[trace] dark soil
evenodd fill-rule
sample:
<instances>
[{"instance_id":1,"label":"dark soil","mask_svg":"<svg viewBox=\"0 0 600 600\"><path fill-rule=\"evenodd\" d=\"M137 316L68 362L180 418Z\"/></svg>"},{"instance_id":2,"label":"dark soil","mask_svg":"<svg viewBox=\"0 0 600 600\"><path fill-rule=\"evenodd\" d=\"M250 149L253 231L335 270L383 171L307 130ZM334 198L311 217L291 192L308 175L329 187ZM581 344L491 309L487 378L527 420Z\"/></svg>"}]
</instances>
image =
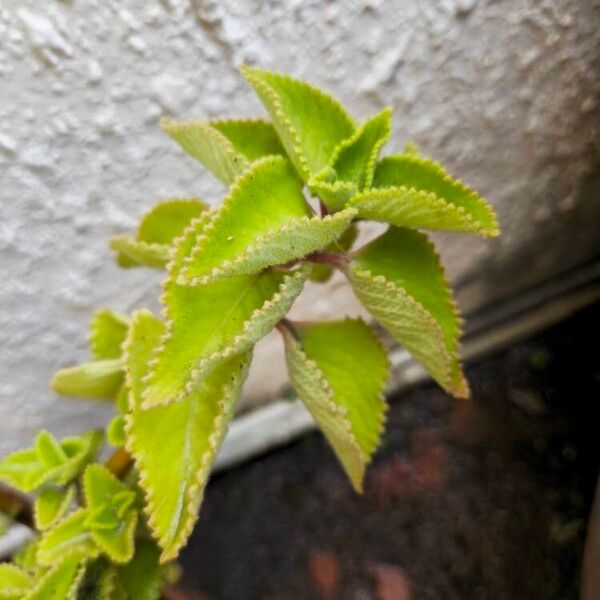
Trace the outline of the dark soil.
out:
<instances>
[{"instance_id":1,"label":"dark soil","mask_svg":"<svg viewBox=\"0 0 600 600\"><path fill-rule=\"evenodd\" d=\"M209 486L199 523L182 558L184 574L183 584L216 600L289 599L408 600L567 600L577 598L584 534L600 460L597 405L600 400L600 368L598 347L600 305L581 312L535 338L467 367L474 398L471 402L454 401L433 385L423 386L392 400L385 440L369 470L363 497L355 495L322 437L316 433L215 478Z\"/></svg>"}]
</instances>

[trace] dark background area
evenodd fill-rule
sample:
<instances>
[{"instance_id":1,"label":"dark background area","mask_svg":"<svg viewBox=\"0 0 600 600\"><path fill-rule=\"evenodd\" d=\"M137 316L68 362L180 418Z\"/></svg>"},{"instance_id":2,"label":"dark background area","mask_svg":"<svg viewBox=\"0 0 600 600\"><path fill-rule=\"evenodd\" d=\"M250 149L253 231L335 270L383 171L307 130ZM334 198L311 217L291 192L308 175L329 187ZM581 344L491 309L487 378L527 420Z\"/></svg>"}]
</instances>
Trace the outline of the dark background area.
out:
<instances>
[{"instance_id":1,"label":"dark background area","mask_svg":"<svg viewBox=\"0 0 600 600\"><path fill-rule=\"evenodd\" d=\"M182 560L185 586L216 600L265 599L433 600L472 599L576 599L586 523L600 460L596 417L600 386L597 344L600 306L596 305L528 341L468 366L467 372L473 389L473 401L455 401L430 384L392 398L385 439L367 473L364 496L355 495L320 433L312 433L283 448L212 479L198 524Z\"/></svg>"}]
</instances>

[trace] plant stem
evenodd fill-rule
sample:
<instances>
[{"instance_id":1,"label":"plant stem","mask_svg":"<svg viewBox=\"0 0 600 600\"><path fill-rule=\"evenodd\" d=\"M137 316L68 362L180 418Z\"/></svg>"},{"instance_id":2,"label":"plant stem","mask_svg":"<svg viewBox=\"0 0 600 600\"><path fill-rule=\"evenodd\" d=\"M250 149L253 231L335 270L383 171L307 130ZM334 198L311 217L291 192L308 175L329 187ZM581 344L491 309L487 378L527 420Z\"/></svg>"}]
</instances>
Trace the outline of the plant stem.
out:
<instances>
[{"instance_id":1,"label":"plant stem","mask_svg":"<svg viewBox=\"0 0 600 600\"><path fill-rule=\"evenodd\" d=\"M123 448L118 448L111 456L106 463L106 468L118 478L123 478L127 473L133 464L133 457Z\"/></svg>"},{"instance_id":2,"label":"plant stem","mask_svg":"<svg viewBox=\"0 0 600 600\"><path fill-rule=\"evenodd\" d=\"M329 265L337 268L341 270L345 270L350 260L348 253L340 253L326 252L316 252L307 256L305 260L316 263Z\"/></svg>"},{"instance_id":3,"label":"plant stem","mask_svg":"<svg viewBox=\"0 0 600 600\"><path fill-rule=\"evenodd\" d=\"M0 483L0 512L4 513L15 521L34 529L33 509L30 499L26 496Z\"/></svg>"}]
</instances>

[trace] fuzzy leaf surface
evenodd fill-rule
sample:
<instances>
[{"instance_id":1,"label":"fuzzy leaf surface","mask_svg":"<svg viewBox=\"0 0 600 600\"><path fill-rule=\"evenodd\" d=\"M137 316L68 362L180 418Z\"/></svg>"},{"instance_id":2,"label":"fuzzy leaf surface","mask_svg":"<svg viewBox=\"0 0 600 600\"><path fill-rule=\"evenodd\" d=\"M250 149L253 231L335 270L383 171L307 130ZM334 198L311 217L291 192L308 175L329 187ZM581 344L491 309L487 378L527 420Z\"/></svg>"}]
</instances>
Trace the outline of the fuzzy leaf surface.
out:
<instances>
[{"instance_id":1,"label":"fuzzy leaf surface","mask_svg":"<svg viewBox=\"0 0 600 600\"><path fill-rule=\"evenodd\" d=\"M136 236L132 237L122 235L113 237L110 242L110 246L117 254L117 263L122 267L146 266L156 268L163 268L169 261L169 248L173 240L180 235L190 221L209 208L205 203L197 199L181 199L177 198L160 202L142 217Z\"/></svg>"},{"instance_id":2,"label":"fuzzy leaf surface","mask_svg":"<svg viewBox=\"0 0 600 600\"><path fill-rule=\"evenodd\" d=\"M372 183L377 157L382 147L389 138L391 129L391 109L384 109L355 130L352 136L342 141L335 150L330 165L310 180L308 184L312 192L320 197L332 211L341 210L346 204L357 192L369 189Z\"/></svg>"},{"instance_id":3,"label":"fuzzy leaf surface","mask_svg":"<svg viewBox=\"0 0 600 600\"><path fill-rule=\"evenodd\" d=\"M380 439L386 408L383 392L388 375L388 362L386 353L371 329L360 319L296 326L293 334L288 331L284 334L288 367L293 385L329 441L357 491L361 491L365 468Z\"/></svg>"},{"instance_id":4,"label":"fuzzy leaf surface","mask_svg":"<svg viewBox=\"0 0 600 600\"><path fill-rule=\"evenodd\" d=\"M124 316L107 309L103 309L96 312L92 320L90 327L90 344L92 353L96 360L109 359L115 359L121 357L121 345L126 337L128 325L128 319Z\"/></svg>"},{"instance_id":5,"label":"fuzzy leaf surface","mask_svg":"<svg viewBox=\"0 0 600 600\"><path fill-rule=\"evenodd\" d=\"M200 162L223 183L228 186L257 159L271 155L281 155L284 151L272 125L263 120L229 120L209 122L198 121L176 122L164 119L161 123L164 130L191 156Z\"/></svg>"},{"instance_id":6,"label":"fuzzy leaf surface","mask_svg":"<svg viewBox=\"0 0 600 600\"><path fill-rule=\"evenodd\" d=\"M358 209L361 217L405 227L478 233L487 237L499 235L497 219L491 206L475 192L457 180L452 179L440 164L410 153L404 153L385 158L377 164L372 188L354 197L348 204Z\"/></svg>"},{"instance_id":7,"label":"fuzzy leaf surface","mask_svg":"<svg viewBox=\"0 0 600 600\"><path fill-rule=\"evenodd\" d=\"M116 415L110 422L106 430L107 440L111 445L118 447L124 446L125 442L125 433L124 426L125 424L123 415Z\"/></svg>"},{"instance_id":8,"label":"fuzzy leaf surface","mask_svg":"<svg viewBox=\"0 0 600 600\"><path fill-rule=\"evenodd\" d=\"M127 448L134 458L140 477L140 484L146 496L145 511L154 536L162 549L161 562L175 558L191 532L199 508L210 469L225 435L239 391L245 377L249 355L237 356L223 363L212 371L197 389L179 402L146 410L141 409L143 382L154 347L159 344L164 331L163 323L146 310L135 313L126 348L126 358L131 410L127 417Z\"/></svg>"},{"instance_id":9,"label":"fuzzy leaf surface","mask_svg":"<svg viewBox=\"0 0 600 600\"><path fill-rule=\"evenodd\" d=\"M59 520L63 518L75 501L76 493L75 485L71 485L65 488L55 486L51 486L40 491L34 502L34 515L36 527L40 530L45 530L52 526Z\"/></svg>"},{"instance_id":10,"label":"fuzzy leaf surface","mask_svg":"<svg viewBox=\"0 0 600 600\"><path fill-rule=\"evenodd\" d=\"M145 408L180 400L190 394L208 372L231 357L249 351L257 341L266 335L288 311L301 290L308 273L308 267L292 272L265 272L253 275L242 275L194 287L181 286L176 283L185 257L189 254L195 242L201 222L192 223L178 242L170 268L163 298L167 320L167 328L158 346L153 353L143 395ZM205 218L205 222L210 222L210 216Z\"/></svg>"},{"instance_id":11,"label":"fuzzy leaf surface","mask_svg":"<svg viewBox=\"0 0 600 600\"><path fill-rule=\"evenodd\" d=\"M103 437L99 431L92 431L80 437L66 437L59 444L50 433L43 430L37 435L35 447L17 451L4 458L0 463L0 479L20 490L26 492L31 492L45 484L65 485L78 475L87 463L92 460Z\"/></svg>"},{"instance_id":12,"label":"fuzzy leaf surface","mask_svg":"<svg viewBox=\"0 0 600 600\"><path fill-rule=\"evenodd\" d=\"M348 275L355 293L366 309L392 333L425 367L436 381L449 392L460 397L468 397L468 387L463 376L458 356L458 344L461 327L461 321L455 306L438 257L433 246L425 235L413 230L391 227L387 232L369 244L356 254L348 270Z\"/></svg>"},{"instance_id":13,"label":"fuzzy leaf surface","mask_svg":"<svg viewBox=\"0 0 600 600\"><path fill-rule=\"evenodd\" d=\"M353 120L335 99L308 84L287 76L244 66L241 70L244 77L252 86L268 112L280 139L297 172L305 182L312 176L328 165L335 149L341 141L351 136L355 128Z\"/></svg>"},{"instance_id":14,"label":"fuzzy leaf surface","mask_svg":"<svg viewBox=\"0 0 600 600\"><path fill-rule=\"evenodd\" d=\"M123 563L131 559L134 551L134 536L138 513L134 505L136 497L135 492L130 489L102 465L92 464L86 468L83 481L88 514L86 520L86 525L89 529L93 539L96 543L114 562Z\"/></svg>"},{"instance_id":15,"label":"fuzzy leaf surface","mask_svg":"<svg viewBox=\"0 0 600 600\"><path fill-rule=\"evenodd\" d=\"M117 573L118 580L127 597L136 600L157 600L160 596L164 575L165 568L159 563L160 551L155 542L151 540L139 539L136 545L135 553L131 561L119 567Z\"/></svg>"},{"instance_id":16,"label":"fuzzy leaf surface","mask_svg":"<svg viewBox=\"0 0 600 600\"><path fill-rule=\"evenodd\" d=\"M100 550L96 544L87 525L88 512L85 508L80 508L67 516L55 526L46 532L41 538L37 552L37 559L41 565L51 566L66 556L74 556L78 559L82 556L93 558L97 556Z\"/></svg>"},{"instance_id":17,"label":"fuzzy leaf surface","mask_svg":"<svg viewBox=\"0 0 600 600\"><path fill-rule=\"evenodd\" d=\"M257 273L271 266L282 265L328 247L341 238L351 225L353 219L357 214L356 209L350 208L335 214L322 217L303 217L292 222L274 229L259 237L241 253L232 260L227 260L207 273L205 268L197 268L197 255L192 254L189 261L177 281L184 285L203 285L215 280L242 274L252 274Z\"/></svg>"},{"instance_id":18,"label":"fuzzy leaf surface","mask_svg":"<svg viewBox=\"0 0 600 600\"><path fill-rule=\"evenodd\" d=\"M248 263L248 257L252 257L254 246L265 249L269 238L285 227L309 217L310 210L304 198L300 184L288 162L281 157L270 157L261 160L237 179L226 199L209 223L200 220L201 231L189 256L185 257L180 283L190 284L205 283L213 277L217 278L223 272L235 272L235 266L240 260ZM266 256L264 250L261 257L264 264Z\"/></svg>"},{"instance_id":19,"label":"fuzzy leaf surface","mask_svg":"<svg viewBox=\"0 0 600 600\"><path fill-rule=\"evenodd\" d=\"M74 554L68 556L56 564L38 580L30 590L23 598L23 600L76 600L78 586L83 577L85 569L85 564L80 555Z\"/></svg>"},{"instance_id":20,"label":"fuzzy leaf surface","mask_svg":"<svg viewBox=\"0 0 600 600\"><path fill-rule=\"evenodd\" d=\"M15 565L7 563L0 563L0 600L18 600L22 598L31 585L31 577L26 571Z\"/></svg>"},{"instance_id":21,"label":"fuzzy leaf surface","mask_svg":"<svg viewBox=\"0 0 600 600\"><path fill-rule=\"evenodd\" d=\"M90 361L73 367L62 369L56 372L50 384L53 391L65 395L90 399L111 400L115 398L123 382L123 370L120 358Z\"/></svg>"}]
</instances>

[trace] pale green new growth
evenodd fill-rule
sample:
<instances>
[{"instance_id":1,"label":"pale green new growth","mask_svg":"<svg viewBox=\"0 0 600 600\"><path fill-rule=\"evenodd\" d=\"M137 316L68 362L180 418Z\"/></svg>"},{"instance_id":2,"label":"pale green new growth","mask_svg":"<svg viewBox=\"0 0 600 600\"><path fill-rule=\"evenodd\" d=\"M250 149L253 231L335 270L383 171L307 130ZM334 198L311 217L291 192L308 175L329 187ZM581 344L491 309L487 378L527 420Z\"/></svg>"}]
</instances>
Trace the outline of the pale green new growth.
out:
<instances>
[{"instance_id":1,"label":"pale green new growth","mask_svg":"<svg viewBox=\"0 0 600 600\"><path fill-rule=\"evenodd\" d=\"M386 407L383 392L388 373L388 362L384 349L368 326L360 320L347 320L311 325L295 326L293 330L283 328L288 368L292 384L328 439L356 489L361 492L365 467L380 439Z\"/></svg>"},{"instance_id":2,"label":"pale green new growth","mask_svg":"<svg viewBox=\"0 0 600 600\"><path fill-rule=\"evenodd\" d=\"M380 150L389 137L391 129L391 109L385 109L361 125L352 136L340 143L336 149L328 166L309 180L308 185L312 192L319 196L331 210L341 210L353 196L371 186L376 164L376 160Z\"/></svg>"},{"instance_id":3,"label":"pale green new growth","mask_svg":"<svg viewBox=\"0 0 600 600\"><path fill-rule=\"evenodd\" d=\"M325 282L336 269L346 277L366 310L393 334L449 393L459 397L469 396L458 353L461 322L435 248L418 229L458 231L493 236L500 232L494 211L479 195L407 143L403 153L378 159L391 131L391 109L382 110L358 126L336 100L304 82L275 73L242 66L242 73L257 94L272 120L161 121L169 136L229 188L221 206L213 209L201 200L176 198L160 202L143 216L135 234L113 237L110 243L119 266L165 268L162 320L146 310L136 310L130 318L103 308L93 316L90 337L91 362L58 371L50 384L55 391L72 396L114 400L115 413L106 428L104 441L116 448L104 467L95 460L103 436L99 431L58 441L47 431L40 432L33 447L10 454L0 462L0 480L24 492L36 492L33 508L36 537L15 555L12 565L0 564L0 600L159 600L164 583L174 577L172 564L193 530L213 463L225 437L257 342L276 327L283 336L290 381L328 440L355 489L361 492L366 468L381 439L386 409L384 391L389 369L386 352L370 327L358 318L321 323L289 321L286 316L307 281ZM362 248L353 248L364 219L389 224L387 231ZM13 513L0 516L0 526L10 523Z\"/></svg>"},{"instance_id":4,"label":"pale green new growth","mask_svg":"<svg viewBox=\"0 0 600 600\"><path fill-rule=\"evenodd\" d=\"M4 563L0 563L0 600L20 600L31 586L31 577L27 572L15 565Z\"/></svg>"},{"instance_id":5,"label":"pale green new growth","mask_svg":"<svg viewBox=\"0 0 600 600\"><path fill-rule=\"evenodd\" d=\"M120 358L114 359L99 360L86 363L73 367L60 370L54 376L50 385L55 392L71 396L94 399L114 399L118 392L123 381L123 371Z\"/></svg>"},{"instance_id":6,"label":"pale green new growth","mask_svg":"<svg viewBox=\"0 0 600 600\"><path fill-rule=\"evenodd\" d=\"M97 431L92 431L80 437L66 437L59 443L47 432L42 430L37 436L34 448L17 451L9 455L0 462L0 479L25 492L31 492L45 484L53 484L64 485L70 482L94 456L100 442L101 434Z\"/></svg>"},{"instance_id":7,"label":"pale green new growth","mask_svg":"<svg viewBox=\"0 0 600 600\"><path fill-rule=\"evenodd\" d=\"M80 555L69 555L63 560L59 562L44 574L27 594L23 598L23 600L76 600L78 586L82 579L85 571L85 562Z\"/></svg>"},{"instance_id":8,"label":"pale green new growth","mask_svg":"<svg viewBox=\"0 0 600 600\"><path fill-rule=\"evenodd\" d=\"M36 527L40 530L45 530L52 526L66 514L75 501L76 493L76 489L73 484L65 488L57 486L51 486L46 488L41 491L35 500L34 505L34 515Z\"/></svg>"},{"instance_id":9,"label":"pale green new growth","mask_svg":"<svg viewBox=\"0 0 600 600\"><path fill-rule=\"evenodd\" d=\"M81 508L66 517L56 526L44 534L37 550L37 560L41 565L50 566L65 556L85 557L96 557L100 551L92 537L91 532L86 523L88 514L87 509Z\"/></svg>"}]
</instances>

